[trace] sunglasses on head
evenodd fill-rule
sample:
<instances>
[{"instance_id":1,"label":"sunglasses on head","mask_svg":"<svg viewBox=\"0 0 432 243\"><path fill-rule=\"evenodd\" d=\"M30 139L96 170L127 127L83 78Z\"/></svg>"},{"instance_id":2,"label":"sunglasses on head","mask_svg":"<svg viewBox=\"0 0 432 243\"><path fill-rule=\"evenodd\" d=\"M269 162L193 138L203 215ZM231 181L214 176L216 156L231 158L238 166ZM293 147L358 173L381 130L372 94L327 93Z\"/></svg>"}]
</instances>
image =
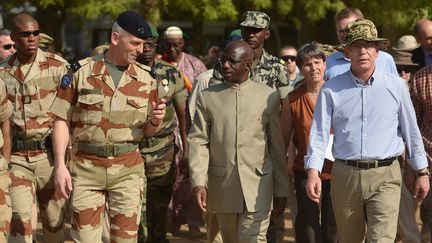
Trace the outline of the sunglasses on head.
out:
<instances>
[{"instance_id":1,"label":"sunglasses on head","mask_svg":"<svg viewBox=\"0 0 432 243\"><path fill-rule=\"evenodd\" d=\"M15 45L13 44L5 44L4 46L3 44L3 49L6 50L8 50L12 48L12 47L15 48Z\"/></svg>"},{"instance_id":2,"label":"sunglasses on head","mask_svg":"<svg viewBox=\"0 0 432 243\"><path fill-rule=\"evenodd\" d=\"M29 37L30 35L37 36L40 34L40 30L36 30L34 31L30 31L14 32L17 34L23 37Z\"/></svg>"},{"instance_id":3,"label":"sunglasses on head","mask_svg":"<svg viewBox=\"0 0 432 243\"><path fill-rule=\"evenodd\" d=\"M280 57L280 58L286 62L289 60L292 62L295 62L296 58L296 56L288 55Z\"/></svg>"}]
</instances>

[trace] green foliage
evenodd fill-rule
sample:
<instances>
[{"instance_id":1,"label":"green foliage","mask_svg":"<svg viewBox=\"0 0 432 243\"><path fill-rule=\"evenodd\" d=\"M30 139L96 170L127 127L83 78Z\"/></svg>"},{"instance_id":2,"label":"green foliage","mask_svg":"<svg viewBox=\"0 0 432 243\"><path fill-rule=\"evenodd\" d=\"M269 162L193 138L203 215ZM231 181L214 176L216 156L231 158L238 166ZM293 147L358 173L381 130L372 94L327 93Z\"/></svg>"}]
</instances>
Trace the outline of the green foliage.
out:
<instances>
[{"instance_id":1,"label":"green foliage","mask_svg":"<svg viewBox=\"0 0 432 243\"><path fill-rule=\"evenodd\" d=\"M75 15L80 16L86 19L95 19L99 17L103 13L107 13L113 16L115 16L128 9L134 4L138 4L139 0L113 0L109 1L99 0L76 0L74 6L69 8L70 13Z\"/></svg>"},{"instance_id":2,"label":"green foliage","mask_svg":"<svg viewBox=\"0 0 432 243\"><path fill-rule=\"evenodd\" d=\"M277 13L282 16L287 15L291 12L294 6L294 1L292 0L277 0L275 5Z\"/></svg>"}]
</instances>

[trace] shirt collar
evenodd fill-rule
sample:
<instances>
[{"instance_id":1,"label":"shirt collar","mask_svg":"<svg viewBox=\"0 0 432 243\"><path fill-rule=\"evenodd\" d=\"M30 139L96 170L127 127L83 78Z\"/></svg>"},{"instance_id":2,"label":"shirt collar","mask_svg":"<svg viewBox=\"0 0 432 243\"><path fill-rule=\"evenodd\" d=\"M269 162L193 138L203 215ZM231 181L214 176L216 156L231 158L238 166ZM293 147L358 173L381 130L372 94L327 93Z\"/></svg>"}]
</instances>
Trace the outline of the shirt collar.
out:
<instances>
[{"instance_id":1,"label":"shirt collar","mask_svg":"<svg viewBox=\"0 0 432 243\"><path fill-rule=\"evenodd\" d=\"M369 85L372 85L375 80L376 76L376 68L374 71L372 75L368 81L367 79L367 84L363 84L363 80L360 79L355 76L350 67L349 76L351 80L356 86L361 87Z\"/></svg>"},{"instance_id":2,"label":"shirt collar","mask_svg":"<svg viewBox=\"0 0 432 243\"><path fill-rule=\"evenodd\" d=\"M344 59L346 61L350 62L350 59L346 58L345 55L343 51L338 51L334 54L336 55L336 60L339 60Z\"/></svg>"}]
</instances>

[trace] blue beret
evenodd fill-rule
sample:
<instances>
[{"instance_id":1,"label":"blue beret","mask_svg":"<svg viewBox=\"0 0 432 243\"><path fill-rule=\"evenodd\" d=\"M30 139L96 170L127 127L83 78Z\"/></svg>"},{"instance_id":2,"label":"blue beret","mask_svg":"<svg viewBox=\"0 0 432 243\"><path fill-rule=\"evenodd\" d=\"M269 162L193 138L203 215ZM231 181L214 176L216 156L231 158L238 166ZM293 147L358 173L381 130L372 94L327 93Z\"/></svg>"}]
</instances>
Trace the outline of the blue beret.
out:
<instances>
[{"instance_id":1,"label":"blue beret","mask_svg":"<svg viewBox=\"0 0 432 243\"><path fill-rule=\"evenodd\" d=\"M120 14L117 19L117 23L120 24L118 25L128 32L137 37L143 39L147 38L152 37L152 33L149 25L143 17L137 13L133 12L134 11L127 10Z\"/></svg>"}]
</instances>

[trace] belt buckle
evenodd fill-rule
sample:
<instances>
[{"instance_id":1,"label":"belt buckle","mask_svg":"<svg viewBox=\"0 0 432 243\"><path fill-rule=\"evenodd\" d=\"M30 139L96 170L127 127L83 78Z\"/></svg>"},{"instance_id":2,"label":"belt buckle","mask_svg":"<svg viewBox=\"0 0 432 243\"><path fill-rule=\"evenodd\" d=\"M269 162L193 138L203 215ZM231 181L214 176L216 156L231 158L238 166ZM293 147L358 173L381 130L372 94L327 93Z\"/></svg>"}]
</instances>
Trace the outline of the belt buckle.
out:
<instances>
[{"instance_id":1,"label":"belt buckle","mask_svg":"<svg viewBox=\"0 0 432 243\"><path fill-rule=\"evenodd\" d=\"M110 156L108 157L118 156L119 150L118 150L116 145L110 145L110 146L112 149L112 156Z\"/></svg>"}]
</instances>

